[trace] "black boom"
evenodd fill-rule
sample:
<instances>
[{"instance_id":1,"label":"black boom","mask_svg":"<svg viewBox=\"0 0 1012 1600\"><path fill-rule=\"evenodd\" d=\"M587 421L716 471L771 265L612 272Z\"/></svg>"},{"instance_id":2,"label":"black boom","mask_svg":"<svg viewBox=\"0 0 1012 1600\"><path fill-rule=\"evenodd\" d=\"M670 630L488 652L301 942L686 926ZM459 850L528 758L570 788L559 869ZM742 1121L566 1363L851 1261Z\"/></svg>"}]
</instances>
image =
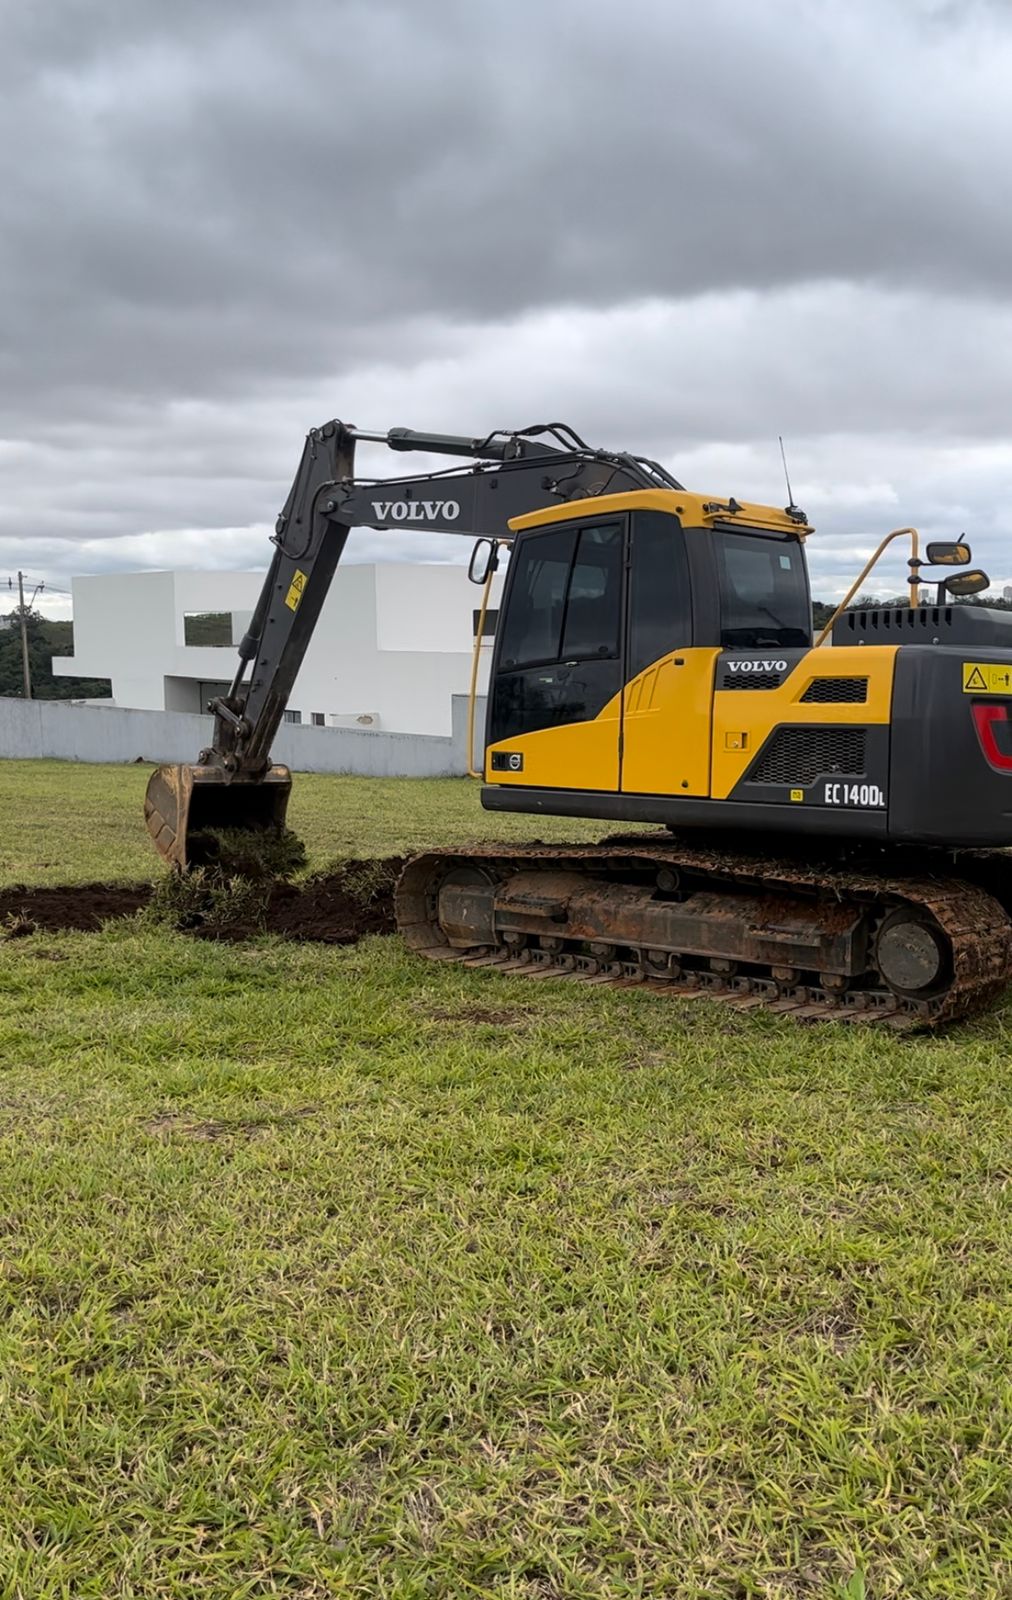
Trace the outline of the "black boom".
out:
<instances>
[{"instance_id":1,"label":"black boom","mask_svg":"<svg viewBox=\"0 0 1012 1600\"><path fill-rule=\"evenodd\" d=\"M212 745L202 756L203 765L217 767L225 777L257 777L269 768L271 746L352 526L393 529L410 526L437 532L509 539L511 518L557 503L644 488L680 489L681 485L657 463L643 457L591 448L563 424L549 424L477 438L393 429L385 433L369 432L334 420L308 433L298 472L276 524L274 554L248 630L239 648L239 662L228 695L211 702L216 717ZM470 464L396 479L357 478L353 472L356 441L383 443L393 450L468 457Z\"/></svg>"}]
</instances>

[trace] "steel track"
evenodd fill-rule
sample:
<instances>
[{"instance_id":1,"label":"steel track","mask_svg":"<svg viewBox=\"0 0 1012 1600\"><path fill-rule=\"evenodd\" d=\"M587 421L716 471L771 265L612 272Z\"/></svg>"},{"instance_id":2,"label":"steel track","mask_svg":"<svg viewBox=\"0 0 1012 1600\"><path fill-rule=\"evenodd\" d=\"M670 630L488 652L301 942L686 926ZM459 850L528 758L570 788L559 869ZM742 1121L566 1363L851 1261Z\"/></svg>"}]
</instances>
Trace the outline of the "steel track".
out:
<instances>
[{"instance_id":1,"label":"steel track","mask_svg":"<svg viewBox=\"0 0 1012 1600\"><path fill-rule=\"evenodd\" d=\"M636 986L682 998L706 996L741 1009L759 1007L805 1020L878 1023L901 1029L936 1028L985 1009L1012 979L1012 924L999 901L971 881L928 873L880 872L752 856L715 848L689 846L662 834L609 839L598 845L479 846L429 851L407 862L396 890L397 927L411 949L427 957L532 977L560 977L602 985ZM825 987L813 973L808 981L785 985L768 970L724 974L703 968L660 977L635 950L624 959L598 960L582 946L559 950L478 946L463 950L449 945L438 924L438 891L441 880L454 868L478 866L505 880L515 872L543 868L614 879L667 867L703 878L709 888L780 890L865 902L886 912L896 906L917 907L933 916L945 935L951 952L951 980L943 993L919 1001L897 996L874 973L840 993Z\"/></svg>"}]
</instances>

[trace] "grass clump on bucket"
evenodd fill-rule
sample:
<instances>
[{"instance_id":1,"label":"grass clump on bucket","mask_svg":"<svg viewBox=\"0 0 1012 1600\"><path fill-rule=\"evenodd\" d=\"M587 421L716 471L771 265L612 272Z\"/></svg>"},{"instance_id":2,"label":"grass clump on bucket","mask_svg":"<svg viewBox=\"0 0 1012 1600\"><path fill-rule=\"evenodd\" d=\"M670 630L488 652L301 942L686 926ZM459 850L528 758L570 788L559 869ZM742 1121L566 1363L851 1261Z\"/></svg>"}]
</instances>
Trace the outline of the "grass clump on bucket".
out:
<instances>
[{"instance_id":1,"label":"grass clump on bucket","mask_svg":"<svg viewBox=\"0 0 1012 1600\"><path fill-rule=\"evenodd\" d=\"M288 881L307 866L307 851L302 839L290 829L238 828L208 828L192 835L189 842L189 856L210 872L222 877L236 877L252 881Z\"/></svg>"},{"instance_id":2,"label":"grass clump on bucket","mask_svg":"<svg viewBox=\"0 0 1012 1600\"><path fill-rule=\"evenodd\" d=\"M194 854L201 863L184 871L170 871L156 884L150 902L141 915L151 924L212 937L244 936L253 930L266 928L273 886L289 880L306 865L307 855L303 841L290 830L207 829L194 838Z\"/></svg>"},{"instance_id":3,"label":"grass clump on bucket","mask_svg":"<svg viewBox=\"0 0 1012 1600\"><path fill-rule=\"evenodd\" d=\"M263 879L256 881L236 876L223 876L206 867L196 867L185 873L174 871L167 874L156 884L151 899L140 915L146 922L184 932L200 932L209 936L245 933L249 927L265 927L270 898L270 882Z\"/></svg>"}]
</instances>

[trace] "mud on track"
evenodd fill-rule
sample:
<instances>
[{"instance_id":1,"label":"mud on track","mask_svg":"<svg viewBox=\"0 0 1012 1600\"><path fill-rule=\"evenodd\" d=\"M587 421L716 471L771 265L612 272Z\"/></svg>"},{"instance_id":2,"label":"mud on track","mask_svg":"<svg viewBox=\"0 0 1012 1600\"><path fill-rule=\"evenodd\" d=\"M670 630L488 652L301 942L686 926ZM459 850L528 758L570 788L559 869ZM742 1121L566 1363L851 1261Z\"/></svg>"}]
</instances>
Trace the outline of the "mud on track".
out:
<instances>
[{"instance_id":1,"label":"mud on track","mask_svg":"<svg viewBox=\"0 0 1012 1600\"><path fill-rule=\"evenodd\" d=\"M198 924L186 930L197 937L242 941L267 931L289 939L347 945L368 934L387 934L395 931L393 893L403 860L395 857L378 860L350 860L302 884L276 884L270 892L266 921L231 924L225 931ZM96 932L104 922L132 916L150 900L153 888L147 884L111 885L94 883L82 885L0 888L0 944L4 939L57 930Z\"/></svg>"}]
</instances>

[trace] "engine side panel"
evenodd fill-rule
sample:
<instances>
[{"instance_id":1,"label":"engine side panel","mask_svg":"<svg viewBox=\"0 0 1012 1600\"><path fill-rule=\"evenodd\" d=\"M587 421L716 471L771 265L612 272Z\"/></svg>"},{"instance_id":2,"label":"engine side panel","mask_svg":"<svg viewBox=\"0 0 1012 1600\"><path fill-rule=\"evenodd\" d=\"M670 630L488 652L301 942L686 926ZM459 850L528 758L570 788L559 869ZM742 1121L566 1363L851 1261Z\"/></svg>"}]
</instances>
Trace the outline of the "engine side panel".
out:
<instances>
[{"instance_id":1,"label":"engine side panel","mask_svg":"<svg viewBox=\"0 0 1012 1600\"><path fill-rule=\"evenodd\" d=\"M725 651L718 660L714 700L713 797L728 798L748 779L767 740L782 726L861 728L889 726L897 647L855 648L825 648L765 657Z\"/></svg>"},{"instance_id":2,"label":"engine side panel","mask_svg":"<svg viewBox=\"0 0 1012 1600\"><path fill-rule=\"evenodd\" d=\"M964 650L929 645L902 647L897 660L890 765L889 836L899 841L971 846L1012 844L1012 649L1004 653L972 646Z\"/></svg>"}]
</instances>

